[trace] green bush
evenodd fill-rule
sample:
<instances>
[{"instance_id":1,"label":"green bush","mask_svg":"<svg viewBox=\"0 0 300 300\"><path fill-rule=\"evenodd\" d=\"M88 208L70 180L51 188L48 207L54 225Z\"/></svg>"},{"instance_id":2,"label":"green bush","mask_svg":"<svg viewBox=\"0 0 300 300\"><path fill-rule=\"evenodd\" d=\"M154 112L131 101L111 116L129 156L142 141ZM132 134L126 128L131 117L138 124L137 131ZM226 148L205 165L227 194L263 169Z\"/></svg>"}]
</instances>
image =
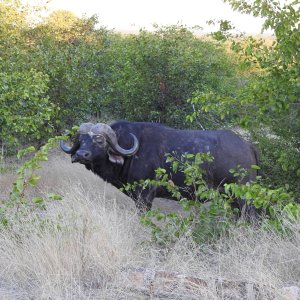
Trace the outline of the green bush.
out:
<instances>
[{"instance_id":1,"label":"green bush","mask_svg":"<svg viewBox=\"0 0 300 300\"><path fill-rule=\"evenodd\" d=\"M118 118L136 121L157 121L178 127L183 127L185 123L185 115L193 110L192 105L185 103L195 90L213 89L221 93L233 91L235 85L236 67L234 61L222 45L211 40L194 36L192 30L182 26L157 27L154 32L141 31L136 35L120 35L97 26L98 21L96 16L79 18L67 11L57 11L37 24L30 23L29 11L21 6L20 1L4 1L0 7L1 36L0 41L1 52L0 71L3 76L19 76L19 80L13 88L16 98L7 95L7 101L13 101L20 95L20 101L32 101L33 113L40 116L40 124L43 114L45 120L56 133L60 133L64 128L68 128L96 114L109 120ZM31 137L38 140L40 136L50 137L41 127L35 126L36 132ZM31 86L29 94L23 95L22 75L25 83ZM34 106L39 96L44 104L43 109ZM20 115L26 117L27 111L18 111ZM6 111L8 106L1 110ZM14 16L8 18L8 14ZM6 85L2 83L4 90ZM4 122L2 126L7 126Z\"/></svg>"},{"instance_id":2,"label":"green bush","mask_svg":"<svg viewBox=\"0 0 300 300\"><path fill-rule=\"evenodd\" d=\"M27 54L28 63L42 72L48 75L49 81L48 95L51 102L61 109L56 116L56 129L58 132L65 128L69 128L87 118L93 113L101 110L101 92L102 88L98 86L103 84L103 78L105 75L97 72L97 66L103 59L106 64L106 58L103 58L103 54L107 37L110 34L104 28L96 29L97 17L85 18L78 18L68 12L63 11L59 11L49 16L45 21L27 32L28 37L34 45L34 47L29 48Z\"/></svg>"},{"instance_id":3,"label":"green bush","mask_svg":"<svg viewBox=\"0 0 300 300\"><path fill-rule=\"evenodd\" d=\"M261 162L262 172L265 176L266 184L271 184L274 188L286 185L295 193L298 202L300 198L299 182L300 174L300 156L299 151L300 129L300 108L299 103L300 95L299 50L300 33L298 29L300 14L299 7L299 1L283 4L272 1L246 1L226 0L235 9L256 16L260 16L266 19L262 29L274 29L275 37L272 43L250 37L239 39L231 39L231 48L238 56L240 60L240 65L249 70L246 76L241 77L239 88L233 93L220 93L213 89L195 91L189 101L195 106L195 112L188 117L188 121L202 120L203 116L213 116L213 119L222 120L225 124L240 125L248 131L261 153Z\"/></svg>"},{"instance_id":4,"label":"green bush","mask_svg":"<svg viewBox=\"0 0 300 300\"><path fill-rule=\"evenodd\" d=\"M37 196L33 197L28 194L28 188L38 186L40 177L37 172L42 167L41 162L48 160L48 156L49 150L57 146L57 142L65 137L60 136L49 139L47 143L42 146L38 151L32 146L19 151L17 157L20 158L27 154L31 154L31 158L27 159L16 171L17 177L12 186L9 198L5 199L0 199L0 230L4 228L12 228L15 222L31 214L36 213L36 220L42 224L48 220L43 220L41 212L45 207L46 200L61 200L62 196L56 193L48 193L45 197Z\"/></svg>"},{"instance_id":5,"label":"green bush","mask_svg":"<svg viewBox=\"0 0 300 300\"><path fill-rule=\"evenodd\" d=\"M7 142L15 142L17 138L22 135L23 140L32 141L36 139L41 139L43 135L46 135L54 129L51 126L51 118L55 110L54 106L49 100L47 95L48 85L48 76L31 68L30 70L26 71L0 72L0 140Z\"/></svg>"},{"instance_id":6,"label":"green bush","mask_svg":"<svg viewBox=\"0 0 300 300\"><path fill-rule=\"evenodd\" d=\"M192 111L192 106L185 102L195 90L202 90L208 87L220 91L224 89L232 89L231 85L235 77L235 64L222 47L210 40L196 37L188 28L182 26L158 27L155 32L140 31L138 35L122 36L111 44L110 54L114 59L108 69L111 74L107 86L107 92L104 98L107 110L116 117L139 121L156 121L179 127L184 125L186 113Z\"/></svg>"},{"instance_id":7,"label":"green bush","mask_svg":"<svg viewBox=\"0 0 300 300\"><path fill-rule=\"evenodd\" d=\"M244 184L238 183L225 184L223 189L218 190L209 187L205 180L205 173L201 167L204 162L210 162L214 159L207 153L201 154L199 153L195 155L191 154L186 154L179 158L168 155L167 162L171 164L172 173L183 172L185 179L185 184L190 192L190 197L186 198L185 194L183 189L175 185L170 176L165 169L160 168L156 170L156 179L152 180L148 179L125 186L125 190L128 192L137 188L148 188L149 186L162 187L166 189L174 198L182 204L184 210L188 212L187 216L183 217L175 213L164 214L158 210L147 212L141 219L142 223L151 229L153 241L159 244L167 245L171 244L179 238L186 235L190 235L198 243L207 243L218 238L226 233L229 228L233 226L247 226L253 224L260 225L269 230L274 230L280 233L287 233L286 221L294 222L300 220L300 205L295 203L293 195L284 188L273 189L264 187L260 182L261 178L257 176L257 181ZM233 204L240 199L245 200L248 206L254 206L259 212L255 221L247 216L242 214L242 218L237 221L237 211ZM246 176L248 172L243 169L239 168L230 170L239 181ZM257 170L257 166L251 166Z\"/></svg>"}]
</instances>

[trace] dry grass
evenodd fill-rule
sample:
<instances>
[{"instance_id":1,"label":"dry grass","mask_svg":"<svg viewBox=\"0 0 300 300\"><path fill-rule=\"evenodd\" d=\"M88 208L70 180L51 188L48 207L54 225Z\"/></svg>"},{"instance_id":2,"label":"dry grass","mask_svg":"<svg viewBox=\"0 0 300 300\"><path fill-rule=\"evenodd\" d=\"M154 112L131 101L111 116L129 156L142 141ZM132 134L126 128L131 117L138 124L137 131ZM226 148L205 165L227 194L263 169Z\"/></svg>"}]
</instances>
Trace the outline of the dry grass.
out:
<instances>
[{"instance_id":1,"label":"dry grass","mask_svg":"<svg viewBox=\"0 0 300 300\"><path fill-rule=\"evenodd\" d=\"M260 230L237 228L231 231L228 236L223 238L212 245L195 245L188 238L179 240L173 247L164 249L155 247L149 243L149 233L140 223L132 201L80 165L72 165L68 158L55 156L47 162L42 170L42 182L38 189L31 193L57 192L64 195L64 200L49 203L44 216L53 221L41 228L35 225L33 215L16 223L13 230L0 232L0 299L156 299L136 293L129 289L124 270L128 267L141 267L172 272L179 272L185 275L207 279L209 283L212 278L221 278L237 282L244 281L253 283L259 288L258 299L284 299L280 292L280 287L300 283L300 224L294 226L293 230L295 234L293 238L285 238ZM185 299L223 299L225 296L217 292L213 283L194 292L193 298ZM14 176L2 174L0 178L0 189L2 198L8 191L8 187Z\"/></svg>"}]
</instances>

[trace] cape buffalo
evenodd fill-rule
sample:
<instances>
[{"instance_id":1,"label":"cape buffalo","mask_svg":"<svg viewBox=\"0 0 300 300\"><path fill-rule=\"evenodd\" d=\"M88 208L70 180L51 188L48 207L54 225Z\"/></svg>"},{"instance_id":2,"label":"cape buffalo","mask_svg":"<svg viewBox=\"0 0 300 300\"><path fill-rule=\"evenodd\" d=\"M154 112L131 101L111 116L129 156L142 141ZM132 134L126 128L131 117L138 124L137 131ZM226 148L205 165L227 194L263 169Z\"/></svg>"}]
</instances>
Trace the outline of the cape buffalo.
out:
<instances>
[{"instance_id":1,"label":"cape buffalo","mask_svg":"<svg viewBox=\"0 0 300 300\"><path fill-rule=\"evenodd\" d=\"M170 166L166 161L165 154L176 152L178 156L187 153L204 153L209 152L214 158L213 162L203 164L203 168L207 174L206 178L209 184L214 187L218 187L224 184L234 182L238 180L229 172L229 168L235 168L239 165L247 170L251 170L246 181L256 179L256 171L251 169L251 165L257 165L257 156L254 147L231 131L227 130L178 130L155 123L139 122L117 121L110 125L100 123L96 124L85 123L80 126L78 134L72 146L67 145L63 140L60 144L61 148L65 153L70 154L73 163L78 162L85 165L87 169L90 170L119 189L126 183L132 183L146 178L155 179L155 169L161 167L172 173ZM166 190L153 187L143 190L136 190L130 195L136 203L137 208L144 211L151 209L154 197L167 197ZM172 181L178 186L184 187L184 177L182 173L172 174Z\"/></svg>"}]
</instances>

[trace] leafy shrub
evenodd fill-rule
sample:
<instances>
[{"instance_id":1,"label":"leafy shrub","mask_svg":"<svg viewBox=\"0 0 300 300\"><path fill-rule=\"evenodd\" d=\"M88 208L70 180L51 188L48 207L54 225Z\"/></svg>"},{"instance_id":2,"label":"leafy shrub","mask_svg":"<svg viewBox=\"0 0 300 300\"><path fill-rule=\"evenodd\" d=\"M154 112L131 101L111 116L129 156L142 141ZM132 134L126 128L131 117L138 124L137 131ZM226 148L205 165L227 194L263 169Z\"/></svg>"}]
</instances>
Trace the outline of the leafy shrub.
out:
<instances>
[{"instance_id":1,"label":"leafy shrub","mask_svg":"<svg viewBox=\"0 0 300 300\"><path fill-rule=\"evenodd\" d=\"M170 26L156 29L153 33L141 30L139 34L120 37L111 44L110 54L114 59L106 72L110 72L110 77L107 86L107 91L104 95L104 103L110 113L118 117L141 121L157 121L179 127L183 126L186 113L192 111L192 107L185 102L195 90L202 90L208 87L219 91L232 88L231 84L235 76L235 64L222 47L210 40L202 38L195 37L189 29L183 26Z\"/></svg>"},{"instance_id":2,"label":"leafy shrub","mask_svg":"<svg viewBox=\"0 0 300 300\"><path fill-rule=\"evenodd\" d=\"M44 197L38 196L29 198L26 194L29 187L34 187L38 185L40 177L37 173L37 170L41 168L41 162L47 160L49 150L56 146L58 140L62 139L62 137L56 137L48 140L46 144L41 147L39 151L36 151L34 147L32 146L18 152L18 159L27 154L35 152L34 156L24 162L22 166L17 169L17 177L12 187L9 198L0 200L0 227L9 227L13 226L14 222L27 215L36 212L45 208L45 200L61 200L62 198L59 194L51 193ZM38 217L39 220L42 220L42 217Z\"/></svg>"},{"instance_id":3,"label":"leafy shrub","mask_svg":"<svg viewBox=\"0 0 300 300\"><path fill-rule=\"evenodd\" d=\"M140 31L138 35L119 35L98 25L97 16L79 18L67 11L56 11L39 23L30 22L29 10L24 8L19 1L7 1L1 2L0 11L1 34L0 41L1 56L0 61L0 72L3 78L0 88L5 98L5 104L0 112L12 112L6 103L13 102L20 108L16 111L21 118L32 117L30 132L24 139L39 140L43 137L48 138L50 129L56 134L88 118L95 114L109 120L117 118L139 121L157 121L183 128L186 113L191 112L193 107L185 102L195 90L213 89L221 93L234 90L236 71L235 63L222 45L211 40L194 36L192 30L182 26L157 27L154 32ZM9 124L0 119L1 128L9 128ZM16 84L9 86L10 93L6 93L6 81ZM22 128L21 119L16 121L16 126ZM22 137L27 127L25 122L24 130L18 138ZM0 137L6 143L7 137ZM27 105L28 111L22 108ZM27 112L32 110L32 116ZM38 116L35 121L33 115ZM28 90L24 89L28 84Z\"/></svg>"},{"instance_id":4,"label":"leafy shrub","mask_svg":"<svg viewBox=\"0 0 300 300\"><path fill-rule=\"evenodd\" d=\"M234 9L245 13L263 17L265 21L262 30L269 29L274 30L275 37L271 43L267 43L262 39L258 39L251 37L231 40L231 49L238 55L241 65L252 71L245 76L241 77L241 83L238 89L233 93L220 93L212 89L195 91L194 95L190 98L190 102L195 106L195 112L187 118L191 121L201 119L204 115L223 120L227 124L239 125L247 129L261 152L262 172L267 175L266 180L268 184L272 184L273 188L289 184L290 189L296 194L296 200L300 198L299 182L300 174L300 158L299 149L300 117L299 100L300 96L299 79L299 49L300 34L298 29L300 16L299 1L284 3L269 1L246 1L226 0ZM231 28L222 28L226 30Z\"/></svg>"},{"instance_id":5,"label":"leafy shrub","mask_svg":"<svg viewBox=\"0 0 300 300\"><path fill-rule=\"evenodd\" d=\"M143 180L137 183L127 185L124 190L128 191L138 188L146 188L150 186L163 187L178 201L182 204L184 210L188 212L188 216L183 217L175 213L164 214L158 210L146 212L140 221L151 229L153 240L157 243L166 245L174 242L175 240L184 235L191 235L197 243L202 243L211 241L226 233L231 226L252 224L248 221L254 221L247 218L242 218L236 224L236 217L237 211L232 205L239 199L245 200L248 206L253 206L261 212L255 223L259 223L266 228L282 233L289 231L285 224L284 218L292 222L300 220L300 205L295 203L292 193L288 192L283 188L273 189L264 187L260 182L260 176L257 177L257 181L244 184L236 183L224 184L224 191L210 188L205 181L205 173L201 167L204 162L210 162L214 159L207 153L199 154L186 154L179 158L168 155L167 162L171 164L172 173L183 172L185 179L185 184L189 190L190 196L186 197L186 190L175 185L170 176L165 169L160 168L156 170L156 179L149 179ZM240 180L249 173L244 169L238 167L237 171L233 169L229 171ZM256 166L251 166L255 169L259 168Z\"/></svg>"},{"instance_id":6,"label":"leafy shrub","mask_svg":"<svg viewBox=\"0 0 300 300\"><path fill-rule=\"evenodd\" d=\"M105 67L108 62L108 57L103 57L107 37L110 33L102 27L96 30L97 18L94 16L87 18L79 18L68 12L64 11L57 11L51 15L42 23L33 28L27 32L27 36L35 47L30 47L27 51L28 64L47 74L49 78L49 84L48 95L50 99L60 110L56 117L57 122L56 127L57 131L68 128L90 116L94 112L100 111L102 93L101 93L106 70L97 71L97 66L104 61Z\"/></svg>"},{"instance_id":7,"label":"leafy shrub","mask_svg":"<svg viewBox=\"0 0 300 300\"><path fill-rule=\"evenodd\" d=\"M45 75L32 69L28 71L7 73L0 73L1 82L0 87L0 139L5 141L14 140L17 136L17 134L29 135L33 139L40 139L42 134L46 134L51 132L51 123L48 123L50 120L54 110L54 106L50 103L49 99L46 95L47 89L48 77Z\"/></svg>"},{"instance_id":8,"label":"leafy shrub","mask_svg":"<svg viewBox=\"0 0 300 300\"><path fill-rule=\"evenodd\" d=\"M143 180L138 183L130 184L124 188L129 191L138 187L145 188L149 186L163 187L178 201L182 204L184 210L188 212L188 216L183 217L175 213L165 214L158 211L148 211L142 218L142 223L151 228L154 241L163 244L168 244L185 234L192 235L196 241L201 242L211 240L216 238L225 232L233 223L234 210L232 210L227 199L223 197L220 191L210 188L205 181L205 172L201 169L201 165L206 161L211 162L213 159L209 153L199 154L187 154L179 157L168 155L167 162L171 164L171 168L174 173L183 172L185 177L185 184L189 192L175 185L170 176L165 169L160 168L156 170L156 179L152 180ZM162 225L158 225L156 221L163 221ZM186 197L187 193L190 197Z\"/></svg>"}]
</instances>

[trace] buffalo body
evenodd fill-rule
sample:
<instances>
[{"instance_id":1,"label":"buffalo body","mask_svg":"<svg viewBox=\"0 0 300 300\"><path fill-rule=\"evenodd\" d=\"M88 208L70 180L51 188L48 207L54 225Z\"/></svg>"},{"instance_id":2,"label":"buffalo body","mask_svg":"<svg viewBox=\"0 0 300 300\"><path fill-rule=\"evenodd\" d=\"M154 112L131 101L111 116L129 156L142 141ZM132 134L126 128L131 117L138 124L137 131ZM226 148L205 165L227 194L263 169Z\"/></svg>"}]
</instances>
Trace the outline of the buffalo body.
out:
<instances>
[{"instance_id":1,"label":"buffalo body","mask_svg":"<svg viewBox=\"0 0 300 300\"><path fill-rule=\"evenodd\" d=\"M172 180L177 186L184 187L184 177L182 173L173 174L165 155L175 153L178 157L186 153L209 153L214 157L213 161L204 163L202 167L205 171L207 183L211 186L217 188L227 183L234 183L237 179L228 170L239 166L249 171L249 175L245 178L243 182L254 180L256 176L256 171L251 169L251 165L258 165L257 154L253 146L231 131L227 130L178 130L156 123L117 121L110 125L86 123L82 124L73 146L69 146L62 141L61 146L62 150L71 155L72 161L81 163L100 177L118 188L128 183L138 182L142 179L154 179L156 168L164 168L171 174ZM144 211L151 209L154 197L170 197L165 189L152 187L144 190L137 189L130 194L139 209Z\"/></svg>"}]
</instances>

